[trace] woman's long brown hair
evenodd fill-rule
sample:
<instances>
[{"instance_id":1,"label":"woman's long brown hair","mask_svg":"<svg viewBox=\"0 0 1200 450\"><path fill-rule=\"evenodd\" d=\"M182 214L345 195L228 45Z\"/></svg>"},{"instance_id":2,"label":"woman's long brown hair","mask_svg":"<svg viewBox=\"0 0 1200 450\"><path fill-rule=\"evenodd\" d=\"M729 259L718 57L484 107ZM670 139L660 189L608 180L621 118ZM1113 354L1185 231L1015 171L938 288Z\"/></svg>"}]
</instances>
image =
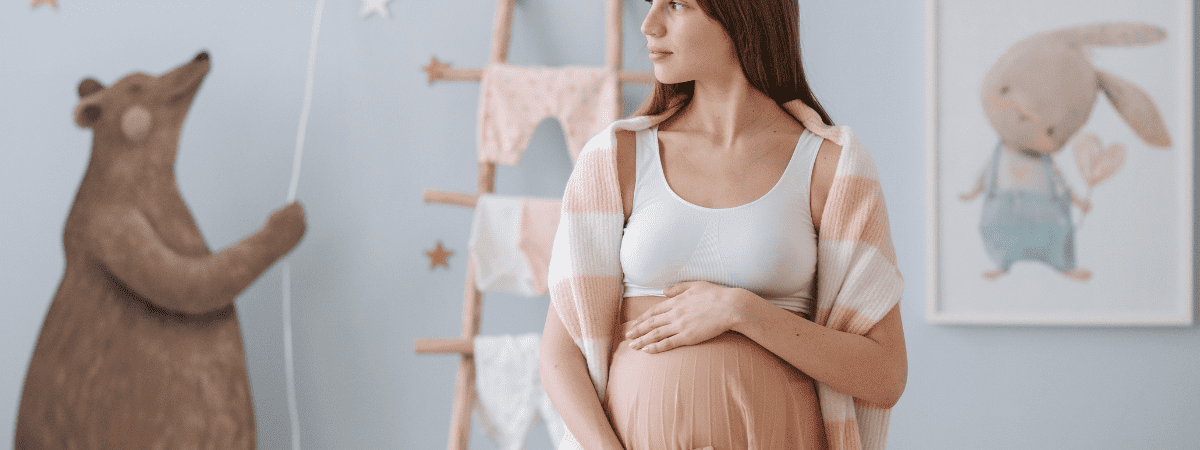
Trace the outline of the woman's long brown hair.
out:
<instances>
[{"instance_id":1,"label":"woman's long brown hair","mask_svg":"<svg viewBox=\"0 0 1200 450\"><path fill-rule=\"evenodd\" d=\"M832 120L817 100L807 82L801 60L799 33L799 9L797 0L695 0L703 11L722 26L733 42L735 52L744 74L752 87L766 94L778 104L798 99L816 111L827 125L833 125ZM672 84L663 84L654 79L650 93L633 115L659 115L675 106L687 106L694 94L694 81Z\"/></svg>"}]
</instances>

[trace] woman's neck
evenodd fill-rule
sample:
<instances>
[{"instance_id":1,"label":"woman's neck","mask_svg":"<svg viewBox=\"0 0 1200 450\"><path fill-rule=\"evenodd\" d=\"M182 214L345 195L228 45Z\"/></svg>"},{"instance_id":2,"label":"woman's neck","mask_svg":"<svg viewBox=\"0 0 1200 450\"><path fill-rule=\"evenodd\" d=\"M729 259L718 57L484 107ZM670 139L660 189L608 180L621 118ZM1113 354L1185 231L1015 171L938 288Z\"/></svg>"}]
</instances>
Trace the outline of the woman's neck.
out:
<instances>
[{"instance_id":1,"label":"woman's neck","mask_svg":"<svg viewBox=\"0 0 1200 450\"><path fill-rule=\"evenodd\" d=\"M719 82L704 82L697 80L691 101L672 121L682 130L703 135L716 146L723 148L730 148L745 135L761 132L778 119L779 114L786 114L770 97L752 87L740 72L736 78Z\"/></svg>"}]
</instances>

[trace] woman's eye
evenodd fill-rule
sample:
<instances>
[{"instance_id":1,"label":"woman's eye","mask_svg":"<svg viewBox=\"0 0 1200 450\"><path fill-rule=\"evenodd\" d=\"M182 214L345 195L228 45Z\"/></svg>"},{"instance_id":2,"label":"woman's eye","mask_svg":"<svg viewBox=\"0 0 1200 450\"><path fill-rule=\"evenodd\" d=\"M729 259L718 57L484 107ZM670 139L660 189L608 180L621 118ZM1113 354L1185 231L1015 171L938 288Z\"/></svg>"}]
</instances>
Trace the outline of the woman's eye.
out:
<instances>
[{"instance_id":1,"label":"woman's eye","mask_svg":"<svg viewBox=\"0 0 1200 450\"><path fill-rule=\"evenodd\" d=\"M680 10L685 6L681 3L672 1L665 4L665 9L669 11L676 11ZM654 4L654 0L646 0L647 4L648 3Z\"/></svg>"},{"instance_id":2,"label":"woman's eye","mask_svg":"<svg viewBox=\"0 0 1200 450\"><path fill-rule=\"evenodd\" d=\"M1048 127L1047 130L1047 136L1053 136L1054 132L1054 127Z\"/></svg>"}]
</instances>

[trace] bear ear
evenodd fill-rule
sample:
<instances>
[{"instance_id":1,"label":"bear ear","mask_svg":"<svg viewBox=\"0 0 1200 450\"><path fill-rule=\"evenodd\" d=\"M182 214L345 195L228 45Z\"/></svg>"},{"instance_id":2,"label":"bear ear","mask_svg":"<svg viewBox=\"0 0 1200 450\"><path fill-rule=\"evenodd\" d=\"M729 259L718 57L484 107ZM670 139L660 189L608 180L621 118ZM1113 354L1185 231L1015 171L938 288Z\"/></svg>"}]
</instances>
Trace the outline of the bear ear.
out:
<instances>
[{"instance_id":1,"label":"bear ear","mask_svg":"<svg viewBox=\"0 0 1200 450\"><path fill-rule=\"evenodd\" d=\"M103 89L105 87L94 79L88 78L81 82L78 88L78 93L81 99L96 92Z\"/></svg>"}]
</instances>

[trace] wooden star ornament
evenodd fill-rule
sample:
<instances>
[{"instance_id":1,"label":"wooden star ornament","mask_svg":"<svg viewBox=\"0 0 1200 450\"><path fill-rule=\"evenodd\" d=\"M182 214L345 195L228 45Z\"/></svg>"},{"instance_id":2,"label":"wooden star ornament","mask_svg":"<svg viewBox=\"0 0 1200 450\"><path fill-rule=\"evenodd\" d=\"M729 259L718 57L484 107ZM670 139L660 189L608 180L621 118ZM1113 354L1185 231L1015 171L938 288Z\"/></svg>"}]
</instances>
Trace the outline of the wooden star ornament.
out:
<instances>
[{"instance_id":1,"label":"wooden star ornament","mask_svg":"<svg viewBox=\"0 0 1200 450\"><path fill-rule=\"evenodd\" d=\"M437 59L435 55L431 59L430 64L422 68L428 73L428 83L431 84L436 80L442 78L447 70L449 71L450 65L442 62Z\"/></svg>"},{"instance_id":2,"label":"wooden star ornament","mask_svg":"<svg viewBox=\"0 0 1200 450\"><path fill-rule=\"evenodd\" d=\"M450 251L444 248L440 240L438 241L435 249L426 251L426 255L430 258L430 268L432 269L440 266L449 268L447 259L453 252Z\"/></svg>"},{"instance_id":3,"label":"wooden star ornament","mask_svg":"<svg viewBox=\"0 0 1200 450\"><path fill-rule=\"evenodd\" d=\"M31 4L31 9L35 8L40 5L44 3L50 5L53 9L58 10L56 0L33 0Z\"/></svg>"}]
</instances>

